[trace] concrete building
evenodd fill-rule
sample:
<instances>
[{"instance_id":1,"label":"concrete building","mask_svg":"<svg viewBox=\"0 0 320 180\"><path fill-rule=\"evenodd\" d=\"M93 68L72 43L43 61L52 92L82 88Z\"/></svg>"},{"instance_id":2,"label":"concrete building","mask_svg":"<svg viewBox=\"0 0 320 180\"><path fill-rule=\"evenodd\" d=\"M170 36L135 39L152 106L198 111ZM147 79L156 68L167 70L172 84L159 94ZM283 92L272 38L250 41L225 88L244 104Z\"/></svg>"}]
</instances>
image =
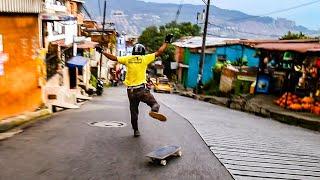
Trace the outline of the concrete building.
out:
<instances>
[{"instance_id":1,"label":"concrete building","mask_svg":"<svg viewBox=\"0 0 320 180\"><path fill-rule=\"evenodd\" d=\"M43 77L45 74L44 63L40 55L40 41L41 33L38 20L39 14L42 10L42 0L20 1L22 0L13 0L9 1L0 1L0 120L4 118L17 115L26 112L35 110L42 105L43 101L42 97Z\"/></svg>"},{"instance_id":2,"label":"concrete building","mask_svg":"<svg viewBox=\"0 0 320 180\"><path fill-rule=\"evenodd\" d=\"M245 59L248 63L248 67L258 67L259 59L255 55L255 49L248 44L243 43L238 40L232 39L212 37L208 37L206 44L205 58L203 66L203 71L201 79L202 83L205 84L209 82L213 77L213 68L220 59L227 60L231 62L231 63L236 61L239 59ZM202 37L189 37L174 43L176 47L175 59L179 66L178 70L177 68L178 81L182 84L187 88L196 88L199 76L199 68L201 51L202 41Z\"/></svg>"},{"instance_id":3,"label":"concrete building","mask_svg":"<svg viewBox=\"0 0 320 180\"><path fill-rule=\"evenodd\" d=\"M87 89L90 78L90 74L89 59L82 57L83 51L79 52L82 56L78 57L78 45L83 46L88 41L83 37L79 37L81 27L83 24L83 15L81 12L81 6L84 1L74 0L66 0L62 1L54 0L45 0L45 7L41 16L43 32L43 45L48 51L46 61L47 65L48 79L45 90L45 95L46 105L50 107L78 108L78 99L91 99L86 96L85 90Z\"/></svg>"}]
</instances>

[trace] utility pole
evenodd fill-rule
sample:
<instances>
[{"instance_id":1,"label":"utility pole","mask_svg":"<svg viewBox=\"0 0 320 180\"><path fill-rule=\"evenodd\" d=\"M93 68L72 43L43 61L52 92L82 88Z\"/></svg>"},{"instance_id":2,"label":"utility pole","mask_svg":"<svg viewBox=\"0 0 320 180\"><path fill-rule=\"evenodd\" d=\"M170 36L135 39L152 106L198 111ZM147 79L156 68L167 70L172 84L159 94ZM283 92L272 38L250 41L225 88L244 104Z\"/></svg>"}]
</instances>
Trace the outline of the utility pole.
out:
<instances>
[{"instance_id":1,"label":"utility pole","mask_svg":"<svg viewBox=\"0 0 320 180\"><path fill-rule=\"evenodd\" d=\"M203 67L204 62L205 58L205 50L206 42L207 30L209 18L210 2L210 0L207 0L206 12L205 19L204 30L203 35L202 46L200 60L199 74L197 88L197 93L199 93L200 87L200 86L202 83Z\"/></svg>"},{"instance_id":2,"label":"utility pole","mask_svg":"<svg viewBox=\"0 0 320 180\"><path fill-rule=\"evenodd\" d=\"M104 41L104 37L105 25L106 8L106 0L104 2L104 10L103 17L102 28L101 41ZM99 78L101 78L102 64L102 58L103 56L101 52L99 67Z\"/></svg>"}]
</instances>

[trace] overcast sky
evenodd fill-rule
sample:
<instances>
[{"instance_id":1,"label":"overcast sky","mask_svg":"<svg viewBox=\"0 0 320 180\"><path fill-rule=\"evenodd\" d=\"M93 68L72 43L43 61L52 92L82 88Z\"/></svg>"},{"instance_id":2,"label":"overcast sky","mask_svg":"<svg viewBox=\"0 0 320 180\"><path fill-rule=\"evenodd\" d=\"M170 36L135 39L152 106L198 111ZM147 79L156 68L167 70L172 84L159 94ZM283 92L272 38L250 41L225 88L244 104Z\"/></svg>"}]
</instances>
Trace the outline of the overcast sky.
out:
<instances>
[{"instance_id":1,"label":"overcast sky","mask_svg":"<svg viewBox=\"0 0 320 180\"><path fill-rule=\"evenodd\" d=\"M316 0L212 0L211 3L221 8L228 9L239 10L246 13L253 15L259 15L274 11L283 9L288 8L302 4L315 1ZM314 4L289 11L275 14L271 15L273 17L284 17L296 21L298 25L303 25L309 28L314 29L320 29L320 2ZM181 0L143 0L145 1L163 3L179 3ZM202 0L184 0L185 3L196 4L203 4Z\"/></svg>"}]
</instances>

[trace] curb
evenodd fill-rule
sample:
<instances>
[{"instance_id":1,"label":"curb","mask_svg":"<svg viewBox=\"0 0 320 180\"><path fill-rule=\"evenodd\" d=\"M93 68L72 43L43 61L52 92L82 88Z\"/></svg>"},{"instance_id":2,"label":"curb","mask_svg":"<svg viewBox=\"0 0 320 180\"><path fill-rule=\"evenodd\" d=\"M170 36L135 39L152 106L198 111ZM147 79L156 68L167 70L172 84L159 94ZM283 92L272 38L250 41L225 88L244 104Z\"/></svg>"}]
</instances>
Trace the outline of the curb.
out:
<instances>
[{"instance_id":1,"label":"curb","mask_svg":"<svg viewBox=\"0 0 320 180\"><path fill-rule=\"evenodd\" d=\"M293 117L295 116L286 115L282 113L271 111L270 112L270 118L274 119L280 122L288 124L302 127L308 129L320 132L320 121L314 121L301 118Z\"/></svg>"},{"instance_id":2,"label":"curb","mask_svg":"<svg viewBox=\"0 0 320 180\"><path fill-rule=\"evenodd\" d=\"M10 130L14 128L22 125L33 121L41 118L50 116L53 113L48 109L44 109L34 112L25 113L25 114L10 118L6 119L0 121L0 133L3 133Z\"/></svg>"},{"instance_id":3,"label":"curb","mask_svg":"<svg viewBox=\"0 0 320 180\"><path fill-rule=\"evenodd\" d=\"M213 96L209 96L197 95L191 92L185 92L181 91L177 93L177 94L181 96L187 97L206 102L217 105L226 107L240 111L249 113L262 117L267 118L271 118L274 120L291 125L293 125L312 130L320 132L320 121L315 121L297 117L290 115L286 115L286 114L261 107L255 104L253 108L249 103L243 101L235 100L228 98L222 98Z\"/></svg>"}]
</instances>

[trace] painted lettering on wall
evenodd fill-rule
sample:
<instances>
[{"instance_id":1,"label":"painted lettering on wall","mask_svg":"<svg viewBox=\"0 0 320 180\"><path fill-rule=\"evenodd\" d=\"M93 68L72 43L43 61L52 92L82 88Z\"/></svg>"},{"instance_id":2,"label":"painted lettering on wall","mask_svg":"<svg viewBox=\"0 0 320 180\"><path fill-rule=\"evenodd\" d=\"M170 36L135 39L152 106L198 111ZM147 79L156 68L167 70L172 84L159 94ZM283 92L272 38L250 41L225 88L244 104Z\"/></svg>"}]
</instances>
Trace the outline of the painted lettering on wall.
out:
<instances>
[{"instance_id":1,"label":"painted lettering on wall","mask_svg":"<svg viewBox=\"0 0 320 180\"><path fill-rule=\"evenodd\" d=\"M3 51L3 38L1 34L0 35L0 53L4 52Z\"/></svg>"}]
</instances>

